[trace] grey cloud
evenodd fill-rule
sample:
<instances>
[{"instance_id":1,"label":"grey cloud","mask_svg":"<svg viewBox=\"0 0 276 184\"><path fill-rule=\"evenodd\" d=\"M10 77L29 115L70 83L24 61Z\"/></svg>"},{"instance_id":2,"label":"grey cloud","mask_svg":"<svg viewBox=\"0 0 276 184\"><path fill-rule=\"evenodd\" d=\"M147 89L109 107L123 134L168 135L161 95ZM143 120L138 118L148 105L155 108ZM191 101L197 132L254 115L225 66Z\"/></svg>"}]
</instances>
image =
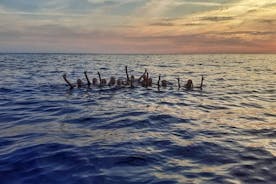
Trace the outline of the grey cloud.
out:
<instances>
[{"instance_id":1,"label":"grey cloud","mask_svg":"<svg viewBox=\"0 0 276 184\"><path fill-rule=\"evenodd\" d=\"M234 32L229 32L217 33L215 32L210 34L212 34L217 35L215 34L226 35L237 35L242 34L253 35L257 36L255 35L275 35L276 33L276 31L232 31Z\"/></svg>"},{"instance_id":2,"label":"grey cloud","mask_svg":"<svg viewBox=\"0 0 276 184\"><path fill-rule=\"evenodd\" d=\"M107 7L113 6L117 4L115 1L109 1L95 2L91 2L87 0L69 0L69 2L65 4L64 8L62 8L66 11L71 12L85 12L90 10L94 10L98 8Z\"/></svg>"},{"instance_id":3,"label":"grey cloud","mask_svg":"<svg viewBox=\"0 0 276 184\"><path fill-rule=\"evenodd\" d=\"M230 46L241 45L245 45L252 46L253 44L252 42L246 41L239 38L234 37L232 38L225 38L213 36L207 33L208 34L186 34L171 36L152 36L132 37L127 37L127 39L132 39L136 41L142 41L140 40L151 41L160 41L171 42L177 45L196 45L200 46L201 45L216 46L221 45L225 46L226 45Z\"/></svg>"},{"instance_id":4,"label":"grey cloud","mask_svg":"<svg viewBox=\"0 0 276 184\"><path fill-rule=\"evenodd\" d=\"M135 10L144 6L148 1L149 0L141 0L137 1L133 1L123 2L123 1L119 3L117 3L117 5L112 7L107 13L106 11L106 13L118 15L128 15L132 14Z\"/></svg>"},{"instance_id":5,"label":"grey cloud","mask_svg":"<svg viewBox=\"0 0 276 184\"><path fill-rule=\"evenodd\" d=\"M276 6L276 2L273 2L272 0L272 2L265 5L264 7L270 7L268 8L275 6Z\"/></svg>"},{"instance_id":6,"label":"grey cloud","mask_svg":"<svg viewBox=\"0 0 276 184\"><path fill-rule=\"evenodd\" d=\"M113 31L94 30L86 31L77 30L73 28L54 24L47 24L49 25L34 26L23 28L19 29L21 30L9 29L10 28L0 30L0 40L7 40L12 39L12 40L20 38L30 38L40 40L53 38L57 40L62 39L72 39L77 38L82 39L82 38L86 39L99 38L113 37L117 37L121 36L120 34Z\"/></svg>"},{"instance_id":7,"label":"grey cloud","mask_svg":"<svg viewBox=\"0 0 276 184\"><path fill-rule=\"evenodd\" d=\"M207 6L196 4L184 4L182 5L178 5L172 8L166 12L166 16L171 18L178 17L182 17L188 15L190 15L196 13L203 12L216 9L219 7L215 6Z\"/></svg>"},{"instance_id":8,"label":"grey cloud","mask_svg":"<svg viewBox=\"0 0 276 184\"><path fill-rule=\"evenodd\" d=\"M217 3L224 4L236 2L241 0L185 0L188 2L195 2L202 3L200 2L205 3Z\"/></svg>"},{"instance_id":9,"label":"grey cloud","mask_svg":"<svg viewBox=\"0 0 276 184\"><path fill-rule=\"evenodd\" d=\"M228 16L230 17L226 16L212 16L208 17L201 17L200 20L205 21L209 21L216 22L223 21L234 20L234 17Z\"/></svg>"},{"instance_id":10,"label":"grey cloud","mask_svg":"<svg viewBox=\"0 0 276 184\"><path fill-rule=\"evenodd\" d=\"M182 20L184 18L180 18L177 17L173 18L164 18L160 20L162 21L173 21Z\"/></svg>"},{"instance_id":11,"label":"grey cloud","mask_svg":"<svg viewBox=\"0 0 276 184\"><path fill-rule=\"evenodd\" d=\"M36 12L44 10L51 11L56 10L68 12L86 12L89 10L93 10L100 7L111 6L118 3L117 2L113 1L92 2L87 0L58 0L60 1L52 0L47 0L49 1L43 0L0 0L0 6L13 10L21 11L26 12Z\"/></svg>"},{"instance_id":12,"label":"grey cloud","mask_svg":"<svg viewBox=\"0 0 276 184\"><path fill-rule=\"evenodd\" d=\"M0 5L7 8L23 11L29 11L36 10L45 6L46 4L47 6L47 1L41 0L27 0L29 1L23 0L0 0Z\"/></svg>"},{"instance_id":13,"label":"grey cloud","mask_svg":"<svg viewBox=\"0 0 276 184\"><path fill-rule=\"evenodd\" d=\"M165 26L163 27L168 26L168 27L171 26L179 26L177 25L182 26L200 26L205 25L207 24L199 23L190 23L180 24L176 24L168 22L156 22L148 25L153 26Z\"/></svg>"},{"instance_id":14,"label":"grey cloud","mask_svg":"<svg viewBox=\"0 0 276 184\"><path fill-rule=\"evenodd\" d=\"M207 24L199 23L187 23L185 24L181 24L184 26L200 26L205 25Z\"/></svg>"},{"instance_id":15,"label":"grey cloud","mask_svg":"<svg viewBox=\"0 0 276 184\"><path fill-rule=\"evenodd\" d=\"M175 26L175 24L168 22L156 22L149 25L153 26Z\"/></svg>"},{"instance_id":16,"label":"grey cloud","mask_svg":"<svg viewBox=\"0 0 276 184\"><path fill-rule=\"evenodd\" d=\"M260 22L258 23L263 23L272 24L276 23L276 19L261 19L256 21Z\"/></svg>"}]
</instances>

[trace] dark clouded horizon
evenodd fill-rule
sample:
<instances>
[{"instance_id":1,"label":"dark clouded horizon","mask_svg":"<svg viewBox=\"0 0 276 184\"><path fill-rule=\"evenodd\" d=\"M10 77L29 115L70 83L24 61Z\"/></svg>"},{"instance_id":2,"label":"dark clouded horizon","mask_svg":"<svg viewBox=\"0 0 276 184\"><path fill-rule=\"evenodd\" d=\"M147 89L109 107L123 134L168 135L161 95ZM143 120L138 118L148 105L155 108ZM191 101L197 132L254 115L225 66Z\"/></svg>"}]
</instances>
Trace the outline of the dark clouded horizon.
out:
<instances>
[{"instance_id":1,"label":"dark clouded horizon","mask_svg":"<svg viewBox=\"0 0 276 184\"><path fill-rule=\"evenodd\" d=\"M276 8L276 0L161 0L77 0L27 0L0 0L0 52L78 52L101 53L276 53Z\"/></svg>"}]
</instances>

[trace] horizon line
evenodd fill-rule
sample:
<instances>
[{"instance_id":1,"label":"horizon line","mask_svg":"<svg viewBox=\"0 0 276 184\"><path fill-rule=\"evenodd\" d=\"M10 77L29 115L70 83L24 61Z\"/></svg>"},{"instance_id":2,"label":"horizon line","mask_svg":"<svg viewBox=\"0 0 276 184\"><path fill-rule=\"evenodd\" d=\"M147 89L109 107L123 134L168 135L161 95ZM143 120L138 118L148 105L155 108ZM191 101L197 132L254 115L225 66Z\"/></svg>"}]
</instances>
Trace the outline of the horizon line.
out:
<instances>
[{"instance_id":1,"label":"horizon line","mask_svg":"<svg viewBox=\"0 0 276 184\"><path fill-rule=\"evenodd\" d=\"M227 54L231 55L232 54L276 54L276 50L275 52L210 52L202 53L198 52L184 53L106 53L86 52L1 52L0 50L0 54L66 54L73 55L77 54L88 55L212 55Z\"/></svg>"}]
</instances>

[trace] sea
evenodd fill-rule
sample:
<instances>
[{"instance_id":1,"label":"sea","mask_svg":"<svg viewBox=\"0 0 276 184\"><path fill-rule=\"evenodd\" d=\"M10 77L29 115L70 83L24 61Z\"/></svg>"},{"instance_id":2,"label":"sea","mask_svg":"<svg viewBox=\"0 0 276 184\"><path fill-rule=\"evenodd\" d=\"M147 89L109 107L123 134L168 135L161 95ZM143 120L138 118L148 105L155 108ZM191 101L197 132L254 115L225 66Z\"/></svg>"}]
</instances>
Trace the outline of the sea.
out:
<instances>
[{"instance_id":1,"label":"sea","mask_svg":"<svg viewBox=\"0 0 276 184\"><path fill-rule=\"evenodd\" d=\"M200 183L205 184L276 183L276 55L246 54L163 55L128 55L94 54L8 54L1 53L0 58L0 184L61 184L122 184L126 183L137 184L143 183L150 184ZM134 88L124 87L95 86L69 89L62 77L66 72L68 80L75 84L78 78L86 82L83 72L87 71L90 80L97 77L97 72L101 73L102 78L108 79L112 76L125 79L125 66L128 66L129 75L141 76L146 68L155 85L148 87L134 86ZM200 85L202 74L204 78L203 89L185 90L182 86L191 78L195 87ZM170 83L166 88L156 86L159 75ZM177 86L177 78L180 78L181 88Z\"/></svg>"}]
</instances>

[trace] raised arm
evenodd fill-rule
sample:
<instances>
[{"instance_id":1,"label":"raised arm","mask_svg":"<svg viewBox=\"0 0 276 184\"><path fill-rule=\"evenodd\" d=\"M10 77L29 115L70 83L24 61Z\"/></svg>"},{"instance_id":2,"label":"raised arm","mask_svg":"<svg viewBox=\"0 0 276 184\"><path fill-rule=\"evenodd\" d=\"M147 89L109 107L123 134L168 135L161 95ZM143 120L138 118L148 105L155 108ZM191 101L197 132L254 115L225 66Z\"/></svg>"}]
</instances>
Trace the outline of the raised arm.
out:
<instances>
[{"instance_id":1,"label":"raised arm","mask_svg":"<svg viewBox=\"0 0 276 184\"><path fill-rule=\"evenodd\" d=\"M145 71L140 77L138 80L138 82L140 82L142 78L146 75L147 71L147 69L145 69Z\"/></svg>"},{"instance_id":2,"label":"raised arm","mask_svg":"<svg viewBox=\"0 0 276 184\"><path fill-rule=\"evenodd\" d=\"M74 85L69 82L66 76L66 74L63 74L63 78L65 81L70 87L70 89L73 89L74 87Z\"/></svg>"},{"instance_id":3,"label":"raised arm","mask_svg":"<svg viewBox=\"0 0 276 184\"><path fill-rule=\"evenodd\" d=\"M134 76L131 76L130 83L130 87L133 88L134 88L134 84L133 86L134 80Z\"/></svg>"},{"instance_id":4,"label":"raised arm","mask_svg":"<svg viewBox=\"0 0 276 184\"><path fill-rule=\"evenodd\" d=\"M200 89L202 89L203 85L204 77L202 74L201 80Z\"/></svg>"},{"instance_id":5,"label":"raised arm","mask_svg":"<svg viewBox=\"0 0 276 184\"><path fill-rule=\"evenodd\" d=\"M127 66L125 66L125 70L127 78L127 84L130 80L129 79L128 69Z\"/></svg>"},{"instance_id":6,"label":"raised arm","mask_svg":"<svg viewBox=\"0 0 276 184\"><path fill-rule=\"evenodd\" d=\"M149 73L147 71L146 76L146 87L150 86L149 85Z\"/></svg>"},{"instance_id":7,"label":"raised arm","mask_svg":"<svg viewBox=\"0 0 276 184\"><path fill-rule=\"evenodd\" d=\"M87 71L84 71L84 74L87 81L87 85L90 86L91 84L91 83L87 75Z\"/></svg>"},{"instance_id":8,"label":"raised arm","mask_svg":"<svg viewBox=\"0 0 276 184\"><path fill-rule=\"evenodd\" d=\"M100 85L102 85L102 81L101 76L99 71L98 74Z\"/></svg>"},{"instance_id":9,"label":"raised arm","mask_svg":"<svg viewBox=\"0 0 276 184\"><path fill-rule=\"evenodd\" d=\"M202 90L203 86L204 76L202 74L200 86L197 86L193 88L198 88Z\"/></svg>"},{"instance_id":10,"label":"raised arm","mask_svg":"<svg viewBox=\"0 0 276 184\"><path fill-rule=\"evenodd\" d=\"M157 82L158 88L160 88L160 84L161 76L160 74L158 78L158 84Z\"/></svg>"},{"instance_id":11,"label":"raised arm","mask_svg":"<svg viewBox=\"0 0 276 184\"><path fill-rule=\"evenodd\" d=\"M178 82L178 89L182 88L181 87L180 82L180 78L178 76L177 80Z\"/></svg>"}]
</instances>

